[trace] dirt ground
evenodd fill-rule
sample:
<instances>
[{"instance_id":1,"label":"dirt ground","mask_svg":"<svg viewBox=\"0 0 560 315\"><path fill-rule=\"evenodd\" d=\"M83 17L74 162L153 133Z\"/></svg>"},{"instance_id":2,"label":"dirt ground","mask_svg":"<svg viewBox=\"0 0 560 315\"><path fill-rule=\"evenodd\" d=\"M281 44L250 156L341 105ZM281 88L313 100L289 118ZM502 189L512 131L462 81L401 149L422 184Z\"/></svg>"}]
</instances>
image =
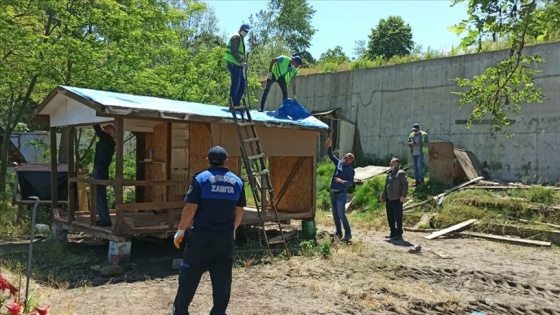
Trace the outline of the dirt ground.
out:
<instances>
[{"instance_id":1,"label":"dirt ground","mask_svg":"<svg viewBox=\"0 0 560 315\"><path fill-rule=\"evenodd\" d=\"M472 238L453 238L426 240L423 233L405 233L405 242L397 245L384 240L384 232L354 231L354 242L350 245L337 243L333 245L331 258L294 256L287 261L276 259L273 263L257 264L250 258L239 258L234 273L232 295L227 314L469 314L478 311L488 314L560 314L560 250L556 248L538 248L507 244ZM35 289L35 294L42 295L51 305L51 314L77 314L81 315L110 314L169 314L177 286L177 271L172 270L172 258L181 256L169 246L146 245L142 250L142 243L133 243L131 264L126 267L124 276L90 282L94 285L69 289L58 289L42 286ZM202 280L190 310L192 314L208 314L212 304L210 281L207 273ZM410 244L422 244L421 254L408 253ZM106 246L94 248L101 256L106 255ZM84 273L96 273L90 268L84 266ZM90 246L85 244L76 244L81 248ZM329 227L321 227L328 232Z\"/></svg>"}]
</instances>

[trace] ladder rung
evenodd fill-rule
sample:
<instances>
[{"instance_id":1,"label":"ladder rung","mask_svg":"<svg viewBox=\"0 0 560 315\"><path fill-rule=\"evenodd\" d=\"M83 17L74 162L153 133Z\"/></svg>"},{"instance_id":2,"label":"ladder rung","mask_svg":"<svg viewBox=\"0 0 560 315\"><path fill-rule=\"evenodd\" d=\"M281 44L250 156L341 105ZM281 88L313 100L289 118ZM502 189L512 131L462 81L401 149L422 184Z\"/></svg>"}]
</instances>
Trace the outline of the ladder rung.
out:
<instances>
[{"instance_id":1,"label":"ladder rung","mask_svg":"<svg viewBox=\"0 0 560 315\"><path fill-rule=\"evenodd\" d=\"M232 108L237 111L249 110L251 108L247 106L237 106L235 107L229 107Z\"/></svg>"},{"instance_id":2,"label":"ladder rung","mask_svg":"<svg viewBox=\"0 0 560 315\"><path fill-rule=\"evenodd\" d=\"M236 124L241 127L253 126L255 125L254 122L250 121L251 122L240 122Z\"/></svg>"},{"instance_id":3,"label":"ladder rung","mask_svg":"<svg viewBox=\"0 0 560 315\"><path fill-rule=\"evenodd\" d=\"M269 173L270 172L266 169L258 172L253 172L252 175L255 176L259 176L268 175Z\"/></svg>"},{"instance_id":4,"label":"ladder rung","mask_svg":"<svg viewBox=\"0 0 560 315\"><path fill-rule=\"evenodd\" d=\"M267 244L271 245L282 244L286 241L284 240L280 240L276 241L269 241L269 243Z\"/></svg>"},{"instance_id":5,"label":"ladder rung","mask_svg":"<svg viewBox=\"0 0 560 315\"><path fill-rule=\"evenodd\" d=\"M260 158L264 158L265 156L265 154L264 153L260 153L262 154L258 154L253 156L248 156L247 159L251 160L255 160Z\"/></svg>"},{"instance_id":6,"label":"ladder rung","mask_svg":"<svg viewBox=\"0 0 560 315\"><path fill-rule=\"evenodd\" d=\"M252 138L244 139L243 141L244 143L257 142L259 141L259 139L257 136L256 138Z\"/></svg>"}]
</instances>

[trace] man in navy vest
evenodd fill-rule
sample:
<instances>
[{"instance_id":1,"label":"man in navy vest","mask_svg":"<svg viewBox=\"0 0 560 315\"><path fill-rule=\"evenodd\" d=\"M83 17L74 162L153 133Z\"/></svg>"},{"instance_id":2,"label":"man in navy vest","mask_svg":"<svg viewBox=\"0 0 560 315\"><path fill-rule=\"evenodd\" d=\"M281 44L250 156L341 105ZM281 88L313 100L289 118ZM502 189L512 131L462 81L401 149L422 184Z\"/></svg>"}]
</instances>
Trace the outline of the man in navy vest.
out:
<instances>
[{"instance_id":1,"label":"man in navy vest","mask_svg":"<svg viewBox=\"0 0 560 315\"><path fill-rule=\"evenodd\" d=\"M173 315L189 315L188 308L194 296L203 273L209 271L212 284L214 304L210 315L225 315L229 302L231 290L233 261L233 244L235 237L235 231L241 222L246 201L243 181L224 166L228 156L226 150L219 146L215 146L209 151L207 159L210 165L208 169L195 175L185 198L186 204L183 210L178 230L174 238L175 247L179 248L184 238L186 229L191 229L186 239L186 246L179 276L179 285L173 308Z\"/></svg>"}]
</instances>

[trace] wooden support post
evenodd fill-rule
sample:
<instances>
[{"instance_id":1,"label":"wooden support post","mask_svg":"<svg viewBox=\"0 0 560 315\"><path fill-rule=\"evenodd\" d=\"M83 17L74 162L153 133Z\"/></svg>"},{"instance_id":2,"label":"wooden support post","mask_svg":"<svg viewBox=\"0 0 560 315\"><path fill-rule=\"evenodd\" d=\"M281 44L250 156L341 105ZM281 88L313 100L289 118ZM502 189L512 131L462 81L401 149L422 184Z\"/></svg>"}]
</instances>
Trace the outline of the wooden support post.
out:
<instances>
[{"instance_id":1,"label":"wooden support post","mask_svg":"<svg viewBox=\"0 0 560 315\"><path fill-rule=\"evenodd\" d=\"M75 167L74 148L75 131L76 131L75 127L67 127L67 148L68 178L72 178L76 177ZM68 181L68 218L68 224L71 224L74 219L74 212L76 211L77 203L77 188L76 190L77 183Z\"/></svg>"},{"instance_id":2,"label":"wooden support post","mask_svg":"<svg viewBox=\"0 0 560 315\"><path fill-rule=\"evenodd\" d=\"M94 226L96 225L97 217L97 184L93 183L90 186L90 198L91 202L90 207L90 225Z\"/></svg>"},{"instance_id":3,"label":"wooden support post","mask_svg":"<svg viewBox=\"0 0 560 315\"><path fill-rule=\"evenodd\" d=\"M124 157L124 122L122 117L116 117L114 123L116 131L116 153L115 166L116 171L114 188L115 196L115 209L119 205L123 203L123 185L124 177L123 179ZM115 224L118 232L120 223L123 219L119 213L117 212L116 216L117 220L117 224Z\"/></svg>"},{"instance_id":4,"label":"wooden support post","mask_svg":"<svg viewBox=\"0 0 560 315\"><path fill-rule=\"evenodd\" d=\"M51 207L54 211L54 209L58 208L58 188L57 190L58 182L58 176L57 171L58 173L57 162L57 135L55 127L50 127L50 154L51 162L50 160L51 176ZM51 220L53 217L53 211L51 211ZM26 198L30 196L22 196L22 198Z\"/></svg>"}]
</instances>

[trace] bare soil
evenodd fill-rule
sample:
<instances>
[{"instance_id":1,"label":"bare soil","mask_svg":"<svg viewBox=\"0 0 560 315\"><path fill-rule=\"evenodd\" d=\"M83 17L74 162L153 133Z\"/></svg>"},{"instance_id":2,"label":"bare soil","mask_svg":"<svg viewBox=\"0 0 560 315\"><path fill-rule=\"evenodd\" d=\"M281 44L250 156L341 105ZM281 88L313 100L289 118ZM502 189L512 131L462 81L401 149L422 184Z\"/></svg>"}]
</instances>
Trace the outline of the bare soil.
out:
<instances>
[{"instance_id":1,"label":"bare soil","mask_svg":"<svg viewBox=\"0 0 560 315\"><path fill-rule=\"evenodd\" d=\"M469 314L478 311L488 314L532 315L537 314L560 314L560 251L556 248L535 248L471 238L450 238L431 240L424 239L424 233L405 233L405 241L397 244L385 241L383 232L356 230L352 245L334 243L330 258L293 256L288 260L277 259L270 263L263 263L246 256L237 259L228 314L452 314ZM80 267L92 285L83 287L75 285L65 289L56 289L38 284L34 291L36 295L42 295L51 305L52 314L116 315L131 314L170 314L177 286L177 271L172 270L171 260L182 255L170 246L136 242L132 248L132 263L125 265L125 274L115 278L102 278L89 265ZM212 295L209 277L204 275L190 310L192 314L208 314L212 304ZM94 247L84 244L74 244L76 250L93 251L99 256L99 262L106 260L107 246ZM419 243L423 248L420 254L409 253L408 248Z\"/></svg>"}]
</instances>

